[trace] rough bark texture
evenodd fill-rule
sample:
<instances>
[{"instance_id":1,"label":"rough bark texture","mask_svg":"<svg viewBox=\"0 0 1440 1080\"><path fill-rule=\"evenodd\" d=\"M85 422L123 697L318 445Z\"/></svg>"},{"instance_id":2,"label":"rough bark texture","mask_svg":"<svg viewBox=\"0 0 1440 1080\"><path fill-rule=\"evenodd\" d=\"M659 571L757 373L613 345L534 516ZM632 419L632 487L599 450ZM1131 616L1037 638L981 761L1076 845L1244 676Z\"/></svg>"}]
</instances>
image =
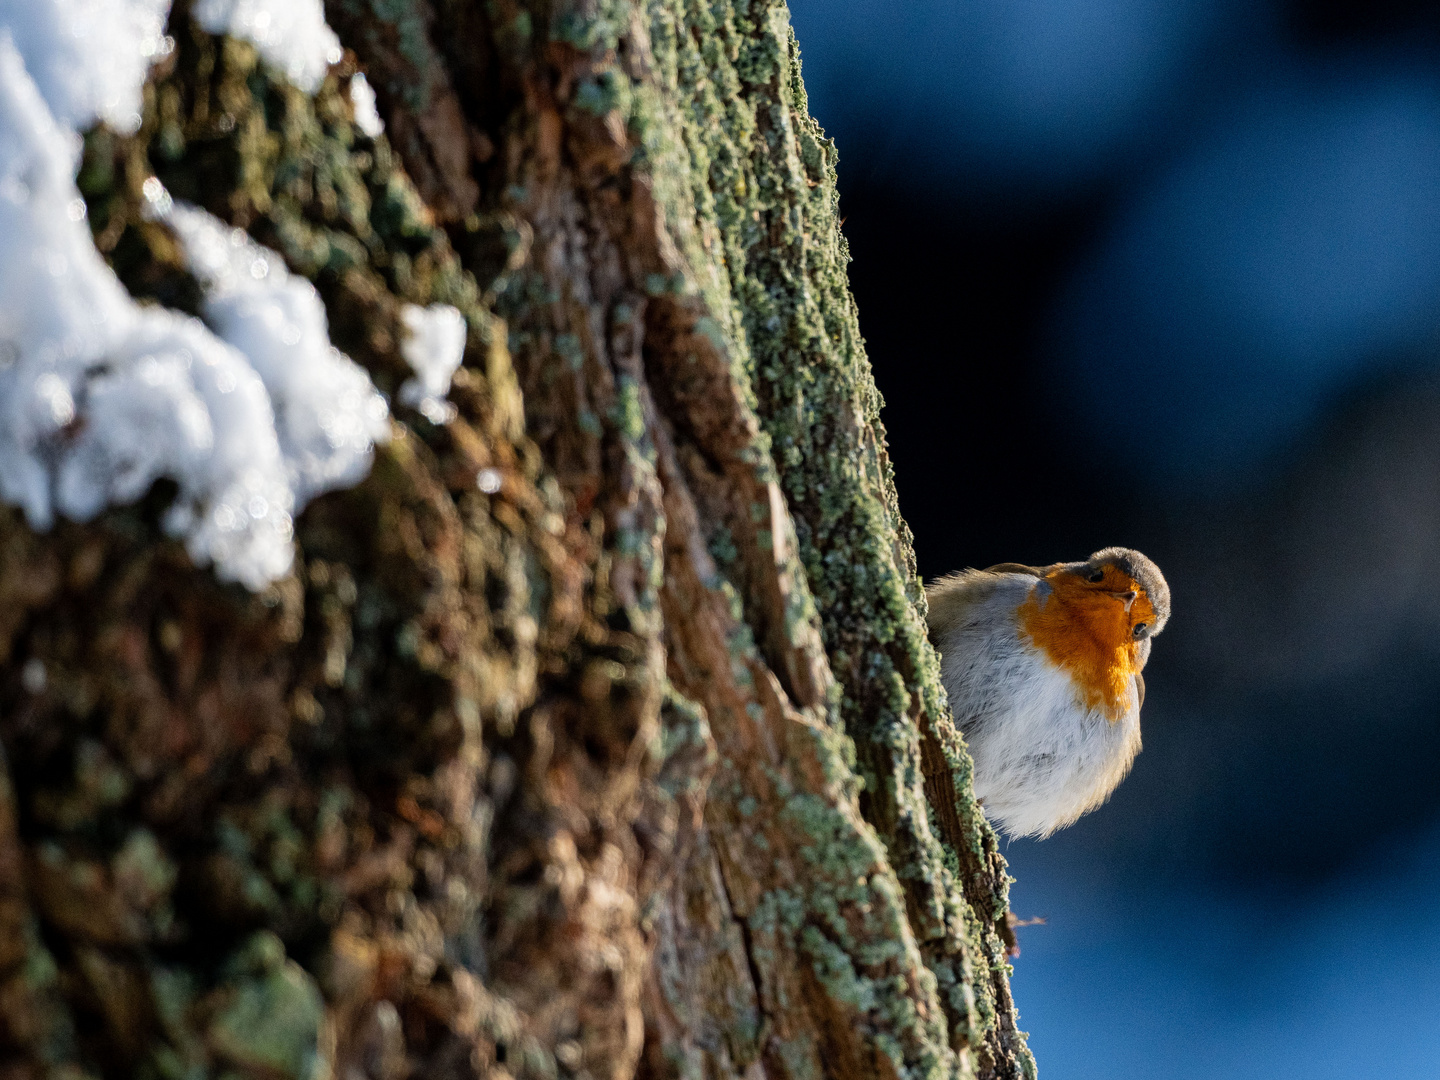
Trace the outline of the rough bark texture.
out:
<instances>
[{"instance_id":1,"label":"rough bark texture","mask_svg":"<svg viewBox=\"0 0 1440 1080\"><path fill-rule=\"evenodd\" d=\"M266 71L248 45L203 35L176 3L174 55L153 73L140 135L90 134L81 178L98 244L134 293L193 312L199 296L163 226L142 220L140 186L150 174L279 251L323 293L334 340L390 394L407 373L398 351L401 302L454 304L470 319L470 348L452 394L460 418L442 428L405 409L362 486L318 500L298 519L296 572L260 596L219 584L158 529L164 484L141 505L35 536L15 511L0 512L0 1067L3 1076L757 1078L1034 1076L1007 990L1005 865L970 794L968 757L948 717L852 300L836 210L835 151L808 114L786 7L766 0L329 0L327 15L351 52L313 98ZM358 65L376 87L389 134L371 141L354 128L343 86Z\"/></svg>"}]
</instances>

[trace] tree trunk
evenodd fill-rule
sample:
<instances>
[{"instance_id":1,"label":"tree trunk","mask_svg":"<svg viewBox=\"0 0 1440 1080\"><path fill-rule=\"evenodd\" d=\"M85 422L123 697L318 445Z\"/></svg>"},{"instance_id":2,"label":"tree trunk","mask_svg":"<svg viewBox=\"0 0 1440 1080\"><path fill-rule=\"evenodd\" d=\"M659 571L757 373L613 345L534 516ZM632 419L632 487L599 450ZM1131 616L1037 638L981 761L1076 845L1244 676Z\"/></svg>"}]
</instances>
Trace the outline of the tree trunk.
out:
<instances>
[{"instance_id":1,"label":"tree trunk","mask_svg":"<svg viewBox=\"0 0 1440 1080\"><path fill-rule=\"evenodd\" d=\"M450 303L468 318L470 345L450 395L459 417L440 426L396 402L394 433L363 484L315 500L297 520L294 573L260 594L220 582L160 528L165 484L137 505L36 535L16 510L0 511L0 1067L4 1077L647 1077L1033 1077L1008 992L1005 864L970 792L968 756L949 719L851 295L837 213L835 149L809 116L786 7L767 0L328 0L327 16L349 52L312 97L263 67L251 45L205 35L177 2L169 26L177 49L151 76L139 135L90 132L80 177L97 243L132 293L193 312L198 294L166 227L141 213L147 177L248 232L321 290L333 339L392 399L403 378L401 304ZM358 64L376 88L387 134L371 139L355 128L345 86Z\"/></svg>"}]
</instances>

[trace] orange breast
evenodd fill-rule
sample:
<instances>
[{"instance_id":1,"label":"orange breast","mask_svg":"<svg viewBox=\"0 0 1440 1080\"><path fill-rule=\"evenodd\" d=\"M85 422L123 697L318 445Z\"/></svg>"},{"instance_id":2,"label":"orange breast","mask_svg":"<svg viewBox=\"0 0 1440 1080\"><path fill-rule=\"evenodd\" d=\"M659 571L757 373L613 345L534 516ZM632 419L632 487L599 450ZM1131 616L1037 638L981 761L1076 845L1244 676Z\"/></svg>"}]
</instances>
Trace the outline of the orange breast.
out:
<instances>
[{"instance_id":1,"label":"orange breast","mask_svg":"<svg viewBox=\"0 0 1440 1080\"><path fill-rule=\"evenodd\" d=\"M1133 705L1132 678L1139 670L1139 648L1132 635L1133 623L1154 617L1149 601L1142 592L1127 613L1124 603L1105 592L1085 588L1080 582L1050 575L1051 592L1042 599L1035 593L1018 609L1020 631L1060 667L1070 673L1083 706L1103 712L1111 722L1119 721Z\"/></svg>"}]
</instances>

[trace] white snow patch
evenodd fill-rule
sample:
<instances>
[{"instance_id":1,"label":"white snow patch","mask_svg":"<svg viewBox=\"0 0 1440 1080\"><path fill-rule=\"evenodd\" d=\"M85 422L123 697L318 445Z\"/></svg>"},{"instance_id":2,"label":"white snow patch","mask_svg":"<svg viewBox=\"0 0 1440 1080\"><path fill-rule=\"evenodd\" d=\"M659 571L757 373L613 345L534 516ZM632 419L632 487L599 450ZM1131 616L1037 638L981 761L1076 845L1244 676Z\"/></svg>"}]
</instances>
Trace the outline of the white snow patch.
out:
<instances>
[{"instance_id":1,"label":"white snow patch","mask_svg":"<svg viewBox=\"0 0 1440 1080\"><path fill-rule=\"evenodd\" d=\"M54 483L56 507L67 516L84 522L109 505L137 500L160 476L175 479L180 491L163 519L167 532L184 536L187 549L198 564L213 560L218 576L257 589L284 575L292 565L294 493L288 484L266 388L241 353L218 340L198 321L159 309L140 309L134 330L96 365L83 372L84 394L78 401L78 431L51 439L59 460Z\"/></svg>"},{"instance_id":2,"label":"white snow patch","mask_svg":"<svg viewBox=\"0 0 1440 1080\"><path fill-rule=\"evenodd\" d=\"M270 395L289 484L301 505L320 493L357 484L370 470L374 444L388 438L388 407L365 371L331 344L323 302L309 280L289 274L280 255L253 242L243 230L232 228L201 209L181 203L172 205L164 194L150 202L159 218L171 226L182 244L191 270L206 291L202 314L215 333L245 354Z\"/></svg>"},{"instance_id":3,"label":"white snow patch","mask_svg":"<svg viewBox=\"0 0 1440 1080\"><path fill-rule=\"evenodd\" d=\"M401 354L417 375L399 386L399 401L415 408L434 424L444 424L456 416L455 406L443 400L449 391L453 375L462 362L467 336L467 325L461 312L452 306L437 304L424 308L411 304L402 306L401 317L408 334L401 346Z\"/></svg>"},{"instance_id":4,"label":"white snow patch","mask_svg":"<svg viewBox=\"0 0 1440 1080\"><path fill-rule=\"evenodd\" d=\"M193 9L193 16L204 30L213 34L223 34L248 40L256 46L264 60L284 73L298 87L310 94L318 89L329 67L341 59L343 52L338 38L325 21L322 0L198 0Z\"/></svg>"},{"instance_id":5,"label":"white snow patch","mask_svg":"<svg viewBox=\"0 0 1440 1080\"><path fill-rule=\"evenodd\" d=\"M350 79L349 92L356 126L368 137L372 139L378 138L384 131L384 124L378 113L375 92L362 72L356 74Z\"/></svg>"},{"instance_id":6,"label":"white snow patch","mask_svg":"<svg viewBox=\"0 0 1440 1080\"><path fill-rule=\"evenodd\" d=\"M55 123L7 33L0 31L0 251L0 358L0 497L23 508L32 527L48 528L57 512L83 522L110 503L134 500L162 475L175 478L181 490L165 522L199 562L214 560L221 575L257 587L287 571L292 555L289 493L265 388L243 356L214 337L196 319L134 303L97 252L82 214L74 213L79 196L72 179L79 152L79 137Z\"/></svg>"},{"instance_id":7,"label":"white snow patch","mask_svg":"<svg viewBox=\"0 0 1440 1080\"><path fill-rule=\"evenodd\" d=\"M330 348L320 303L308 284L288 278L276 257L220 228L228 261L217 269L193 254L199 278L210 287L205 314L252 355L224 342L193 317L135 303L95 249L74 179L81 143L74 129L57 123L0 17L0 293L0 498L22 507L33 528L48 529L57 513L84 522L109 505L136 500L161 476L175 480L179 491L163 522L200 564L213 560L218 576L258 589L286 573L293 561L292 512L312 494L360 479L370 464L370 441L384 437L385 406L361 370ZM84 116L77 93L59 97L68 117ZM157 181L146 186L157 209L169 201Z\"/></svg>"},{"instance_id":8,"label":"white snow patch","mask_svg":"<svg viewBox=\"0 0 1440 1080\"><path fill-rule=\"evenodd\" d=\"M0 0L0 27L6 28L58 124L80 130L100 119L124 134L137 130L141 121L141 91L150 63L172 50L174 44L163 33L172 0Z\"/></svg>"}]
</instances>

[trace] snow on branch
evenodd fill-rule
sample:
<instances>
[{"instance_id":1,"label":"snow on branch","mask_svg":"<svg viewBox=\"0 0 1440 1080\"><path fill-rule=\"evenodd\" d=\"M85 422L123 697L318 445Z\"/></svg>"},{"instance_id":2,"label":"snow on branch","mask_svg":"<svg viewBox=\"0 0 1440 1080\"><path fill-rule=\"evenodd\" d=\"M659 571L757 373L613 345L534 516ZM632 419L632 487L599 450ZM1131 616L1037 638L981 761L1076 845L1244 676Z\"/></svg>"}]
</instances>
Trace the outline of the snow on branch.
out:
<instances>
[{"instance_id":1,"label":"snow on branch","mask_svg":"<svg viewBox=\"0 0 1440 1080\"><path fill-rule=\"evenodd\" d=\"M99 119L125 134L137 130L141 121L141 89L151 63L170 52L174 43L163 34L172 0L0 0L0 27L5 27L57 123L81 131Z\"/></svg>"},{"instance_id":2,"label":"snow on branch","mask_svg":"<svg viewBox=\"0 0 1440 1080\"><path fill-rule=\"evenodd\" d=\"M213 562L218 576L258 589L288 572L293 560L293 515L310 497L361 481L370 469L374 445L388 436L388 408L365 372L331 345L323 306L312 285L287 273L281 258L197 208L173 205L156 179L145 185L152 212L174 228L204 294L204 322L166 308L137 305L96 251L74 178L81 150L77 129L100 119L123 131L138 127L141 88L149 62L173 47L162 34L169 0L0 0L0 249L7 255L0 263L0 498L22 508L33 528L48 529L57 514L85 522L112 505L138 500L160 477L174 480L179 491L163 522L199 563ZM276 63L299 81L320 76L339 50L315 3L202 2L225 31L259 34L273 28L286 52Z\"/></svg>"},{"instance_id":3,"label":"snow on branch","mask_svg":"<svg viewBox=\"0 0 1440 1080\"><path fill-rule=\"evenodd\" d=\"M450 389L452 378L462 361L467 337L467 324L461 312L452 306L437 304L424 308L408 303L401 309L401 318L408 335L401 345L401 354L416 374L400 386L399 401L415 408L434 424L443 424L454 418L456 408L444 400Z\"/></svg>"},{"instance_id":4,"label":"snow on branch","mask_svg":"<svg viewBox=\"0 0 1440 1080\"><path fill-rule=\"evenodd\" d=\"M269 391L289 484L301 504L320 493L357 484L369 472L373 443L384 440L388 432L388 408L363 369L330 344L325 310L316 289L306 279L289 274L280 257L201 209L184 204L173 204L154 177L146 185L157 217L169 224L181 242L189 267L204 289L203 319L222 339L242 351Z\"/></svg>"},{"instance_id":5,"label":"snow on branch","mask_svg":"<svg viewBox=\"0 0 1440 1080\"><path fill-rule=\"evenodd\" d=\"M194 19L209 33L224 34L249 40L257 47L262 58L308 94L317 90L329 67L341 59L342 51L338 38L325 21L321 0L198 0L193 9Z\"/></svg>"},{"instance_id":6,"label":"snow on branch","mask_svg":"<svg viewBox=\"0 0 1440 1080\"><path fill-rule=\"evenodd\" d=\"M384 124L378 112L376 94L363 73L356 72L349 81L349 96L353 110L355 125L370 139L377 139L385 130Z\"/></svg>"}]
</instances>

